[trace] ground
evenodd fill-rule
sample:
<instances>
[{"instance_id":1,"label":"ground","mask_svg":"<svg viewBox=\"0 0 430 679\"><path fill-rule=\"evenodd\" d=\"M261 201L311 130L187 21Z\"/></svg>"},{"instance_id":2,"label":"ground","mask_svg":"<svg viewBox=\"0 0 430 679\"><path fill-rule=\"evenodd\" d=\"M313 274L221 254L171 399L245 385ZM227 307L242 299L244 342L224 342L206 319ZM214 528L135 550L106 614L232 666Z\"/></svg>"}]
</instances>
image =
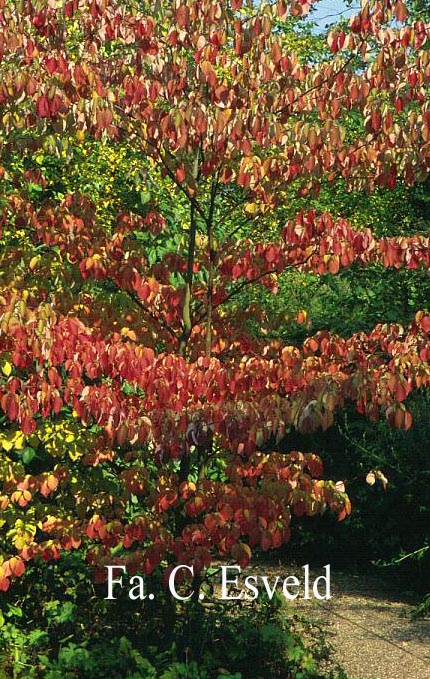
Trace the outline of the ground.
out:
<instances>
[{"instance_id":1,"label":"ground","mask_svg":"<svg viewBox=\"0 0 430 679\"><path fill-rule=\"evenodd\" d=\"M327 601L296 599L291 609L317 621L325 630L334 649L333 663L339 663L350 679L430 679L430 619L413 620L410 615L418 599L412 592L402 591L401 587L390 584L382 577L331 570L331 599ZM267 575L270 583L278 575L283 578L293 574L302 577L302 567L286 566L284 561L266 563L258 562L249 566L241 576L242 583L246 575ZM311 569L311 582L324 572L320 569Z\"/></svg>"}]
</instances>

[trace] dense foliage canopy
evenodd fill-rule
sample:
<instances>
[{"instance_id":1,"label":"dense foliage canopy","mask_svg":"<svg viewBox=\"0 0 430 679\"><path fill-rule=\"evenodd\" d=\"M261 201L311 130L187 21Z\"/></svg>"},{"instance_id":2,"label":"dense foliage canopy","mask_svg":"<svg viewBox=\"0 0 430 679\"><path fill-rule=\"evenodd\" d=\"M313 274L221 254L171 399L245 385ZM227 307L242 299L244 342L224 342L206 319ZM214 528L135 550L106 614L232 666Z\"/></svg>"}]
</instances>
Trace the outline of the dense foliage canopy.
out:
<instances>
[{"instance_id":1,"label":"dense foliage canopy","mask_svg":"<svg viewBox=\"0 0 430 679\"><path fill-rule=\"evenodd\" d=\"M339 272L377 266L395 271L430 269L429 237L424 233L382 233L318 207L318 196L342 184L343 191L390 190L424 181L430 165L429 27L421 18L408 20L403 0L367 2L348 28L335 29L314 55L296 41L295 27L309 8L309 2L271 3L199 1L146 3L135 0L71 0L64 3L0 1L0 56L1 222L0 359L2 556L0 587L5 591L33 558L57 559L61 551L83 547L101 579L105 563L127 562L129 572L152 573L160 564L193 563L196 575L210 565L213 553L228 556L245 565L253 547L276 548L289 540L291 515L318 514L330 507L342 520L351 510L343 485L324 480L321 461L314 453L279 453L279 444L292 429L308 433L331 427L336 410L349 401L374 421L382 415L398 428L410 428L413 419L403 403L411 392L430 384L430 315L418 308L408 327L391 321L345 337L321 329L298 345L273 332L263 292L288 294L289 275L336 276ZM292 323L306 324L306 312L297 308ZM303 208L283 218L294 198Z\"/></svg>"}]
</instances>

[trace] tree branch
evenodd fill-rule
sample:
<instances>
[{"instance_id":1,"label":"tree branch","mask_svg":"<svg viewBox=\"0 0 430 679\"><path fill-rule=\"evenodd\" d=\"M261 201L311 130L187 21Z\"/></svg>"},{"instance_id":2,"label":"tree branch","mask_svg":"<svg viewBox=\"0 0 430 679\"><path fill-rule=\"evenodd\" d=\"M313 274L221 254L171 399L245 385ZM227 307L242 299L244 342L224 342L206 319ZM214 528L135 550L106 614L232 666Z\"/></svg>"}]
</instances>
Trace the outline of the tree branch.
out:
<instances>
[{"instance_id":1,"label":"tree branch","mask_svg":"<svg viewBox=\"0 0 430 679\"><path fill-rule=\"evenodd\" d=\"M146 314L156 323L163 329L165 330L176 340L178 339L177 335L173 329L162 319L157 317L150 309L146 307L137 295L137 294L129 290L125 290L117 286L120 291L125 292L130 299Z\"/></svg>"},{"instance_id":2,"label":"tree branch","mask_svg":"<svg viewBox=\"0 0 430 679\"><path fill-rule=\"evenodd\" d=\"M212 311L223 305L248 286L253 284L259 281L270 274L277 273L276 270L269 270L264 272L263 272L251 280L247 280L243 281L230 291L223 300L216 304L212 306ZM299 263L289 265L283 270L285 271L302 266L316 253L315 249L306 259ZM200 315L196 321L196 324L200 323L206 316L206 311Z\"/></svg>"}]
</instances>

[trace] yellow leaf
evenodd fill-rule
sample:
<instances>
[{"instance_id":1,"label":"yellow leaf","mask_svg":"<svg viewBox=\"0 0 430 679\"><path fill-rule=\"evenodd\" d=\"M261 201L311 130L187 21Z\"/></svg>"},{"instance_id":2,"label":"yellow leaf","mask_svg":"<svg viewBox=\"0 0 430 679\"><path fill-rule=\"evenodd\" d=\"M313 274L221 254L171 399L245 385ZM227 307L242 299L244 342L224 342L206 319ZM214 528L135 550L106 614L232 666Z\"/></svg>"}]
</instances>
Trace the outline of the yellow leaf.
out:
<instances>
[{"instance_id":1,"label":"yellow leaf","mask_svg":"<svg viewBox=\"0 0 430 679\"><path fill-rule=\"evenodd\" d=\"M9 377L12 371L12 366L10 362L6 360L3 364L1 369L2 369L3 374L7 377Z\"/></svg>"},{"instance_id":2,"label":"yellow leaf","mask_svg":"<svg viewBox=\"0 0 430 679\"><path fill-rule=\"evenodd\" d=\"M256 213L258 210L258 205L255 203L247 203L244 208L246 213L251 214L251 215Z\"/></svg>"},{"instance_id":3,"label":"yellow leaf","mask_svg":"<svg viewBox=\"0 0 430 679\"><path fill-rule=\"evenodd\" d=\"M15 438L14 443L14 447L19 450L23 449L25 445L25 439L24 435L20 431Z\"/></svg>"},{"instance_id":4,"label":"yellow leaf","mask_svg":"<svg viewBox=\"0 0 430 679\"><path fill-rule=\"evenodd\" d=\"M32 257L29 263L29 267L32 272L38 265L41 260L41 256L39 255L37 255Z\"/></svg>"}]
</instances>

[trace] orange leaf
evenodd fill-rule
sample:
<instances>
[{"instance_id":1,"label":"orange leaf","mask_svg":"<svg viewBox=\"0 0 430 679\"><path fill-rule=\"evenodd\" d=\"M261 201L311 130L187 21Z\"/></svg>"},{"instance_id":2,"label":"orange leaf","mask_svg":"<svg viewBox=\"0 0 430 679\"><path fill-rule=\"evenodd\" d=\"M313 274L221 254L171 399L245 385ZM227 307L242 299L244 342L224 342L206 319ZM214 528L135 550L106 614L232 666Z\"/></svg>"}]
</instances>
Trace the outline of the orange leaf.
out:
<instances>
[{"instance_id":1,"label":"orange leaf","mask_svg":"<svg viewBox=\"0 0 430 679\"><path fill-rule=\"evenodd\" d=\"M248 565L251 558L251 551L250 547L246 544L242 543L237 543L231 548L231 553L232 557L238 565L244 568Z\"/></svg>"}]
</instances>

